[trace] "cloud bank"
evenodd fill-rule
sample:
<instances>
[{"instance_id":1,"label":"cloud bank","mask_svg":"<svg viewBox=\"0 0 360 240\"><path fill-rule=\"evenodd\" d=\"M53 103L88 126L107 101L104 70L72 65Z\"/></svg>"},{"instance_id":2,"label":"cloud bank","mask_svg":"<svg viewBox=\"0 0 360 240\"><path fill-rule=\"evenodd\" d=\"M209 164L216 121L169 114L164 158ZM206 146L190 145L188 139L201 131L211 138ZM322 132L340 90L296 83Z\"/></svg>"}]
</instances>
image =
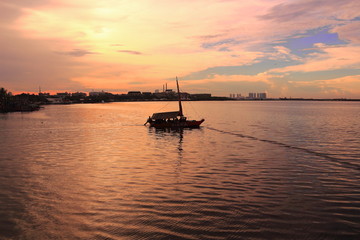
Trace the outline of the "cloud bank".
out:
<instances>
[{"instance_id":1,"label":"cloud bank","mask_svg":"<svg viewBox=\"0 0 360 240\"><path fill-rule=\"evenodd\" d=\"M207 91L217 95L265 91L272 97L288 96L299 97L349 97L360 98L359 78L360 58L359 46L360 2L353 0L336 1L332 0L255 0L250 2L242 1L205 0L189 1L155 1L149 0L125 1L106 0L102 1L86 0L73 1L67 0L36 0L32 1L14 0L9 3L0 2L0 62L0 85L12 91L35 91L40 84L44 90L55 91L61 90L76 91L85 91L91 89L115 89L149 91L159 88L172 77L179 76L183 83L183 88L190 92Z\"/></svg>"}]
</instances>

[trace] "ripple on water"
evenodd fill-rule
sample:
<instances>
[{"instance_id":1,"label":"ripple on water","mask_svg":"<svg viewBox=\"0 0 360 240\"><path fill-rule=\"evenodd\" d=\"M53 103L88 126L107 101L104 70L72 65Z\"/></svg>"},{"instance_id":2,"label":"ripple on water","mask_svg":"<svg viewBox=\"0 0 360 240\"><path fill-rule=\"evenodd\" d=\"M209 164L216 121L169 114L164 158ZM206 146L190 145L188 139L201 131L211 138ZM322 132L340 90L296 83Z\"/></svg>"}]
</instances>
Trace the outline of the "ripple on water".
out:
<instances>
[{"instance_id":1,"label":"ripple on water","mask_svg":"<svg viewBox=\"0 0 360 240\"><path fill-rule=\"evenodd\" d=\"M331 108L319 102L315 112L312 105L290 105L296 103L244 102L227 104L216 102L198 103L206 114L207 122L202 129L183 131L157 131L143 126L143 117L156 110L158 103L121 103L93 105L51 106L45 108L38 117L15 115L0 119L0 153L0 238L11 239L238 239L353 239L360 234L359 177L359 140L356 136L360 129L352 117L358 109L352 105ZM334 120L335 116L341 116L344 121Z\"/></svg>"}]
</instances>

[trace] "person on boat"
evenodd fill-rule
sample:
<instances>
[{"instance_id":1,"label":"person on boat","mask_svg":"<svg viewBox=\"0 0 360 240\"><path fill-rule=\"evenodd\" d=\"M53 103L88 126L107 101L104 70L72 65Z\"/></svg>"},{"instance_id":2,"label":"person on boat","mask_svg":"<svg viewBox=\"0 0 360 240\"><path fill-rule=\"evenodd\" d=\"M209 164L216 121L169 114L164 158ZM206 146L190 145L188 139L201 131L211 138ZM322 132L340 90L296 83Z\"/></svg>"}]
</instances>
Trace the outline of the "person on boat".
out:
<instances>
[{"instance_id":1,"label":"person on boat","mask_svg":"<svg viewBox=\"0 0 360 240\"><path fill-rule=\"evenodd\" d=\"M186 117L181 117L180 120L180 122L186 122Z\"/></svg>"}]
</instances>

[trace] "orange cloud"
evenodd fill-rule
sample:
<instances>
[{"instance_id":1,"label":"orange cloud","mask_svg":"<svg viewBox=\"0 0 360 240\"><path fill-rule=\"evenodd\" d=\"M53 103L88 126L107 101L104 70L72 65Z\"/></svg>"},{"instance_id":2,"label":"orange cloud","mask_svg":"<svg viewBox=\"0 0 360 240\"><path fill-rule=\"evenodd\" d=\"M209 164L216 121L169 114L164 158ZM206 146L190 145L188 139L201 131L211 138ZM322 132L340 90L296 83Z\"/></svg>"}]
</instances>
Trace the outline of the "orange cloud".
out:
<instances>
[{"instance_id":1,"label":"orange cloud","mask_svg":"<svg viewBox=\"0 0 360 240\"><path fill-rule=\"evenodd\" d=\"M317 96L311 95L308 97L315 97L319 96L331 98L357 98L360 94L360 75L354 76L349 76L327 80L306 81L298 82L289 82L293 89L306 87L308 89L312 88L316 88L320 89L316 93Z\"/></svg>"},{"instance_id":2,"label":"orange cloud","mask_svg":"<svg viewBox=\"0 0 360 240\"><path fill-rule=\"evenodd\" d=\"M219 82L226 84L242 81L266 83L271 90L279 87L271 79L280 77L270 74L298 71L316 71L341 68L359 67L358 30L359 24L350 20L358 15L359 1L349 0L340 1L330 0L324 5L315 0L297 1L270 0L238 1L208 0L186 1L152 1L148 0L128 1L105 0L100 2L92 0L62 1L41 0L33 3L15 0L10 3L0 3L0 30L6 30L0 40L8 44L0 46L0 51L5 52L9 55L20 55L31 62L3 60L4 66L11 66L11 80L20 77L30 85L40 85L37 81L41 79L41 85L47 82L53 89L63 84L63 88L76 90L97 88L104 89L129 89L136 87L146 90L160 86L168 79L177 75L181 76L219 66L248 66L262 58L283 61L303 61L303 64L274 70L253 76L238 75L232 76L223 76L217 75L212 79L197 80L191 84ZM320 28L325 26L334 26L332 32L338 33L339 37L349 42L347 46L332 47L319 44L313 46L320 52L303 58L292 54L291 49L281 46L281 42L294 35L304 33L310 29ZM18 69L25 69L23 74L16 76ZM44 64L50 70L45 71L40 66ZM12 39L12 43L8 43L5 38ZM57 80L46 80L54 77ZM284 83L281 88L286 88Z\"/></svg>"}]
</instances>

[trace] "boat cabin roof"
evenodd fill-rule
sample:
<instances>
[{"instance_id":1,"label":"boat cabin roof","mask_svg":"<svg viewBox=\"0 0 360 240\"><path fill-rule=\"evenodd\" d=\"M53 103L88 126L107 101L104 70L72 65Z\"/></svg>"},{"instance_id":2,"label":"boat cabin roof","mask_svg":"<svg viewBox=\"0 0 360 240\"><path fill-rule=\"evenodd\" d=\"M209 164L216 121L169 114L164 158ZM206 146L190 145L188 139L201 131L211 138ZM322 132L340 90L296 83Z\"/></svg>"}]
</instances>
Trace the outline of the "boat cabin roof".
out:
<instances>
[{"instance_id":1,"label":"boat cabin roof","mask_svg":"<svg viewBox=\"0 0 360 240\"><path fill-rule=\"evenodd\" d=\"M180 115L179 111L176 111L172 112L165 112L155 113L152 115L152 119L156 119L154 120L161 119L169 119L176 118Z\"/></svg>"}]
</instances>

